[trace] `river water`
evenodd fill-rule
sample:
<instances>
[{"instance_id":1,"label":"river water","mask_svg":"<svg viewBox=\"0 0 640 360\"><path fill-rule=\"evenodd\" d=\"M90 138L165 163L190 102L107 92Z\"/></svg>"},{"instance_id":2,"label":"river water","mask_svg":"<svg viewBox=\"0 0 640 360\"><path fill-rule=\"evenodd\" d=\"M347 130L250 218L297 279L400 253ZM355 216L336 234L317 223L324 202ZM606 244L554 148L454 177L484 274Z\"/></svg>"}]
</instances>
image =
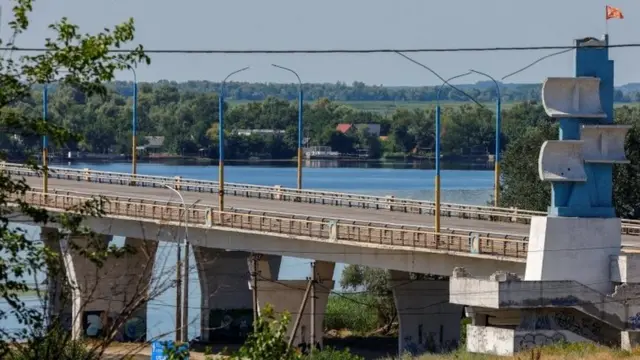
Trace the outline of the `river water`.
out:
<instances>
[{"instance_id":1,"label":"river water","mask_svg":"<svg viewBox=\"0 0 640 360\"><path fill-rule=\"evenodd\" d=\"M401 163L393 164L365 163L314 162L305 164L303 171L303 187L309 189L377 195L393 195L397 197L428 200L433 200L435 171L410 164ZM441 174L442 202L484 205L489 201L493 182L493 172L485 170L443 170ZM225 169L225 180L229 182L296 187L296 168L290 164L282 165L264 164L238 165L226 164ZM167 335L175 326L175 289L169 290L148 303L147 338L160 338L171 339L173 335ZM141 163L138 167L138 173L142 174L210 180L217 180L218 170L217 166L207 165L193 165ZM189 294L190 314L189 338L199 336L200 291L197 273L194 268L190 275L190 290ZM310 259L283 257L279 280L305 279L309 274ZM130 172L132 166L127 163L67 163L53 166L67 166L77 168L89 168L94 170L120 172ZM176 264L175 246L160 245L157 252L156 264ZM345 264L337 264L333 279L339 282ZM13 318L2 323L3 328L16 328L20 326ZM34 296L25 296L24 301L37 307L40 301ZM39 228L28 228L32 238L39 238ZM167 190L167 200L177 201L176 195ZM113 243L121 246L125 240L120 237L115 237ZM8 310L8 305L0 301L0 310ZM196 263L191 254L191 265Z\"/></svg>"}]
</instances>

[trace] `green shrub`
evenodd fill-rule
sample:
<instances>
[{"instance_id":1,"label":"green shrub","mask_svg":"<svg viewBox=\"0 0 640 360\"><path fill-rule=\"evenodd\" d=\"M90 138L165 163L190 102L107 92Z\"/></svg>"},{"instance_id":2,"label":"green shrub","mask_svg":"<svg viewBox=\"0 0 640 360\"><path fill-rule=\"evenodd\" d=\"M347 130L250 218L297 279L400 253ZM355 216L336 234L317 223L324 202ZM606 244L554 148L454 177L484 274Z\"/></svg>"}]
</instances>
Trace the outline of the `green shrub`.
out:
<instances>
[{"instance_id":1,"label":"green shrub","mask_svg":"<svg viewBox=\"0 0 640 360\"><path fill-rule=\"evenodd\" d=\"M256 330L251 333L244 344L237 353L233 355L233 359L242 360L250 359L255 360L301 360L302 356L297 349L288 346L287 339L287 326L290 320L289 314L284 312L278 320L273 309L268 303L261 312L261 316L257 320L256 325Z\"/></svg>"},{"instance_id":2,"label":"green shrub","mask_svg":"<svg viewBox=\"0 0 640 360\"><path fill-rule=\"evenodd\" d=\"M372 296L365 294L345 294L341 296L333 295L329 297L325 315L325 328L330 329L347 329L357 333L368 333L377 329L379 324L376 310L372 307L375 300Z\"/></svg>"},{"instance_id":3,"label":"green shrub","mask_svg":"<svg viewBox=\"0 0 640 360\"><path fill-rule=\"evenodd\" d=\"M2 358L8 360L40 360L44 359L67 360L97 360L100 358L96 351L91 351L88 343L82 340L71 340L69 332L59 327L53 327L39 334L34 334L34 336L13 349Z\"/></svg>"}]
</instances>

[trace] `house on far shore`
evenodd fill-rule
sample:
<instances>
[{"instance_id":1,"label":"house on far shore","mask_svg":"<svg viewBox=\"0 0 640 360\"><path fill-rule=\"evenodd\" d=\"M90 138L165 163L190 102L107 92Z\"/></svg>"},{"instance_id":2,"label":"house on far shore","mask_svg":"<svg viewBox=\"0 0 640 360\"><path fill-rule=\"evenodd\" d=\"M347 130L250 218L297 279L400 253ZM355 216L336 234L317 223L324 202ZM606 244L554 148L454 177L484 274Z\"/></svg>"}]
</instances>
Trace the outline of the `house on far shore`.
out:
<instances>
[{"instance_id":1,"label":"house on far shore","mask_svg":"<svg viewBox=\"0 0 640 360\"><path fill-rule=\"evenodd\" d=\"M362 130L367 132L379 138L381 129L380 124L347 124L343 123L337 125L336 130L344 134L350 131L358 131Z\"/></svg>"},{"instance_id":2,"label":"house on far shore","mask_svg":"<svg viewBox=\"0 0 640 360\"><path fill-rule=\"evenodd\" d=\"M161 153L164 145L165 140L165 136L144 136L143 138L146 144L145 145L137 146L136 149L139 152L146 152L150 154Z\"/></svg>"}]
</instances>

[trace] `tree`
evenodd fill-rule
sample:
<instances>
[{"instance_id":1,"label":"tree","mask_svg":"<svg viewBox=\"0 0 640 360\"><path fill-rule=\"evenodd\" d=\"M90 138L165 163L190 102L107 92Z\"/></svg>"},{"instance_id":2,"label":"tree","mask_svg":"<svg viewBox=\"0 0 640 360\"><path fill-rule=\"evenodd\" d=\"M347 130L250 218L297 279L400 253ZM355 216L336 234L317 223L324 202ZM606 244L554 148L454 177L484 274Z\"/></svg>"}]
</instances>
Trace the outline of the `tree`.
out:
<instances>
[{"instance_id":1,"label":"tree","mask_svg":"<svg viewBox=\"0 0 640 360\"><path fill-rule=\"evenodd\" d=\"M550 183L539 180L538 169L538 155L543 142L557 137L557 126L548 124L537 127L529 127L522 136L509 144L502 160L501 206L514 207L533 210L545 211L550 203Z\"/></svg>"},{"instance_id":2,"label":"tree","mask_svg":"<svg viewBox=\"0 0 640 360\"><path fill-rule=\"evenodd\" d=\"M0 297L8 303L10 311L0 311L0 359L96 359L101 357L105 349L113 340L116 324L106 329L100 341L86 349L84 344L70 342L69 332L64 330L60 320L48 316L46 308L34 308L25 304L18 294L31 289L30 283L37 273L44 273L51 278L64 275L60 254L45 242L31 240L24 229L8 226L13 214L19 212L37 226L57 226L60 234L68 239L71 251L78 252L99 269L109 257L123 256L131 250L126 247L119 249L96 240L97 234L81 226L85 216L101 217L104 199L97 198L75 206L64 213L50 213L26 202L22 196L31 189L23 180L11 178L9 174L0 171L0 249L3 253L0 263ZM115 53L109 52L132 42L135 29L133 19L94 35L82 34L77 26L63 18L49 27L56 35L45 40L45 51L36 55L28 55L15 59L8 51L0 60L0 130L15 139L39 139L45 134L54 146L66 146L83 140L65 126L41 120L37 112L19 111L23 104L33 104L31 89L38 84L58 83L72 88L70 100L83 103L92 96L106 96L108 92L103 82L114 80L114 72L142 63L151 62L139 45L134 50ZM33 7L33 0L15 0L10 23L10 41L2 46L13 47L15 40L30 27L29 17ZM1 326L9 316L16 317L24 327L19 329L12 329ZM130 312L149 298L135 300L126 311ZM74 240L78 235L88 240L86 244L78 244ZM30 162L31 167L38 172L49 171ZM53 299L45 296L45 304ZM6 153L0 153L2 159L6 158Z\"/></svg>"},{"instance_id":3,"label":"tree","mask_svg":"<svg viewBox=\"0 0 640 360\"><path fill-rule=\"evenodd\" d=\"M371 295L372 301L367 305L376 309L378 316L379 326L383 328L384 332L388 332L391 328L392 323L397 319L397 313L389 281L390 275L388 270L359 265L347 265L344 270L340 281L341 287L356 291L363 291Z\"/></svg>"}]
</instances>

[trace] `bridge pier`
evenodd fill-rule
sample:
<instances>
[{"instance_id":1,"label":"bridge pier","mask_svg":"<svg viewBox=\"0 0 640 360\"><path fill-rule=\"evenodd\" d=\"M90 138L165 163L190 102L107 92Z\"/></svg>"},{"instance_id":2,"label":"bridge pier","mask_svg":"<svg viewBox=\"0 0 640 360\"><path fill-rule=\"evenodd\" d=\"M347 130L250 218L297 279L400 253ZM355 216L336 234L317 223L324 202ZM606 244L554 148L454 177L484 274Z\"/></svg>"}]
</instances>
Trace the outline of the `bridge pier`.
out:
<instances>
[{"instance_id":1,"label":"bridge pier","mask_svg":"<svg viewBox=\"0 0 640 360\"><path fill-rule=\"evenodd\" d=\"M400 356L407 352L415 356L429 352L441 352L457 349L460 338L461 320L463 315L463 306L449 303L449 280L410 280L409 273L391 270L391 284L399 321L398 347Z\"/></svg>"},{"instance_id":2,"label":"bridge pier","mask_svg":"<svg viewBox=\"0 0 640 360\"><path fill-rule=\"evenodd\" d=\"M84 337L99 337L107 331L116 331L115 339L119 341L132 342L145 341L147 332L147 302L149 298L150 282L158 243L128 237L124 243L132 248L133 252L120 257L110 256L103 262L102 266L98 266L85 255L79 254L80 249L89 248L89 251L105 250L112 238L110 235L99 235L95 238L77 237L62 239L55 244L56 236L53 231L47 229L44 233L52 250L57 246L62 256L69 289L70 306L66 309L70 316L72 338L77 339ZM53 285L51 291L58 294L58 298L64 299L66 296L60 296L60 287ZM61 308L65 303L57 303L53 308ZM52 284L59 284L59 279L53 279ZM71 247L70 241L80 248Z\"/></svg>"},{"instance_id":3,"label":"bridge pier","mask_svg":"<svg viewBox=\"0 0 640 360\"><path fill-rule=\"evenodd\" d=\"M45 315L47 320L47 324L51 325L55 322L59 322L63 329L71 332L72 324L72 303L68 286L65 287L67 279L65 272L60 244L60 233L54 228L42 227L40 237L47 248L51 251L59 256L59 265L62 267L58 269L53 268L49 269L46 280Z\"/></svg>"},{"instance_id":4,"label":"bridge pier","mask_svg":"<svg viewBox=\"0 0 640 360\"><path fill-rule=\"evenodd\" d=\"M243 343L252 327L253 317L253 310L252 291L248 288L247 284L250 279L247 262L252 254L242 251L233 251L197 246L193 246L193 249L201 287L201 341L206 342L211 342L231 344ZM277 278L280 266L281 257L268 255L265 259L264 272L268 277L272 270Z\"/></svg>"},{"instance_id":5,"label":"bridge pier","mask_svg":"<svg viewBox=\"0 0 640 360\"><path fill-rule=\"evenodd\" d=\"M313 269L315 269L315 308L312 312L312 303L313 299L310 294L300 320L299 326L295 334L292 333L295 321L299 314L299 309L304 297L309 280L279 280L271 273L271 279L260 273L267 265L264 260L260 260L257 287L259 309L263 308L267 304L271 305L276 313L287 311L292 315L288 327L288 335L294 337L293 343L295 346L308 348L312 344L311 333L312 316L314 317L315 339L315 345L321 347L323 343L323 326L324 314L328 300L328 296L334 285L333 276L335 266L334 262L316 261Z\"/></svg>"}]
</instances>

